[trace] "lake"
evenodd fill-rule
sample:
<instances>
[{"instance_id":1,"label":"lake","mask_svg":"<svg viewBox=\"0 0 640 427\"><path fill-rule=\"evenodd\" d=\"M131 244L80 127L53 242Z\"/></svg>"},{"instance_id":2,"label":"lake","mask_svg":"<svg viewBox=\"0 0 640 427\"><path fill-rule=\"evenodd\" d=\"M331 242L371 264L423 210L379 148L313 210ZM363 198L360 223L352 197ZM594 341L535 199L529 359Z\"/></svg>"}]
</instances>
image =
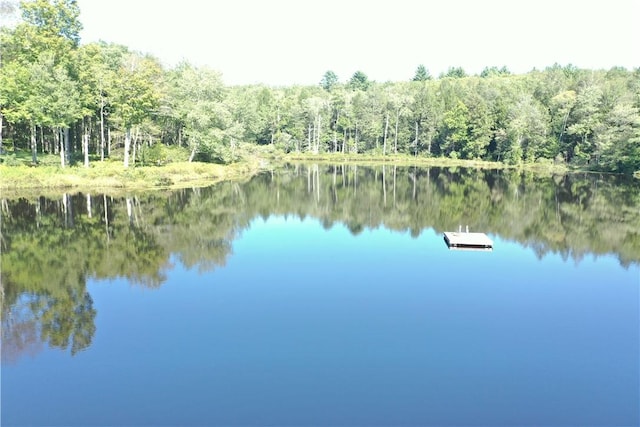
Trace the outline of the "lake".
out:
<instances>
[{"instance_id":1,"label":"lake","mask_svg":"<svg viewBox=\"0 0 640 427\"><path fill-rule=\"evenodd\" d=\"M295 164L260 174L246 182L226 182L211 187L114 195L81 193L2 199L2 426L298 426L534 426L632 426L640 424L640 183L626 178L592 174L549 176L503 171L450 168ZM452 250L443 241L443 232L467 229L488 234L495 244L492 251Z\"/></svg>"}]
</instances>

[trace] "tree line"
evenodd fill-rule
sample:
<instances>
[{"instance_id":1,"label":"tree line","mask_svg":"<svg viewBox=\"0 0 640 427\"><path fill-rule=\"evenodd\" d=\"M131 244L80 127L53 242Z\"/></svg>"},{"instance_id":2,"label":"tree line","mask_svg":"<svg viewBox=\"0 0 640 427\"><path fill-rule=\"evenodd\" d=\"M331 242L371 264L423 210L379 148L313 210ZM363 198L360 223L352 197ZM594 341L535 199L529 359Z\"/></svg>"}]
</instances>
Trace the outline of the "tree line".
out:
<instances>
[{"instance_id":1,"label":"tree line","mask_svg":"<svg viewBox=\"0 0 640 427\"><path fill-rule=\"evenodd\" d=\"M126 46L103 42L80 45L80 10L74 0L32 0L20 2L21 19L14 26L1 29L0 89L0 150L30 150L33 164L41 153L59 154L61 167L79 157L87 167L91 160L118 159L126 166L138 162L152 164L181 159L192 161L231 162L240 159L244 144L269 145L282 152L337 153L366 153L384 156L393 154L487 160L518 164L525 162L566 163L603 171L626 172L640 171L640 68L629 70L617 66L608 70L590 70L557 64L517 76L504 67L487 67L478 75L468 75L461 67L452 67L434 79L424 65L418 66L412 79L404 82L374 82L359 70L343 83L333 71L327 71L316 86L271 87L264 85L226 86L218 71L184 62L167 69L153 56L129 50Z\"/></svg>"}]
</instances>

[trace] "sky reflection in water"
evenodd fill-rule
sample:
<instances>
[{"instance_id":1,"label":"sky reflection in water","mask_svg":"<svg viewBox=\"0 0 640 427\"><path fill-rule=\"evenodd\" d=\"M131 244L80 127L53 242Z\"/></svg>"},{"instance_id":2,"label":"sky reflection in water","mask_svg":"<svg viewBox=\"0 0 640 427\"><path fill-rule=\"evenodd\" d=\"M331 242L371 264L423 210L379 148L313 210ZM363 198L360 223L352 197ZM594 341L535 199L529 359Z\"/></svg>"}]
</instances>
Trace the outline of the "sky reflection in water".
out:
<instances>
[{"instance_id":1,"label":"sky reflection in water","mask_svg":"<svg viewBox=\"0 0 640 427\"><path fill-rule=\"evenodd\" d=\"M130 285L126 280L88 281L96 312L96 333L90 347L73 357L60 350L47 350L2 368L2 425L635 425L639 417L639 266L622 267L614 256L565 260L553 253L538 259L532 250L494 236L494 252L449 251L439 233L427 228L416 237L382 228L366 229L354 236L340 223L326 229L316 220L274 216L255 220L234 242L225 266L206 272L185 268L175 256L165 284L156 290Z\"/></svg>"}]
</instances>

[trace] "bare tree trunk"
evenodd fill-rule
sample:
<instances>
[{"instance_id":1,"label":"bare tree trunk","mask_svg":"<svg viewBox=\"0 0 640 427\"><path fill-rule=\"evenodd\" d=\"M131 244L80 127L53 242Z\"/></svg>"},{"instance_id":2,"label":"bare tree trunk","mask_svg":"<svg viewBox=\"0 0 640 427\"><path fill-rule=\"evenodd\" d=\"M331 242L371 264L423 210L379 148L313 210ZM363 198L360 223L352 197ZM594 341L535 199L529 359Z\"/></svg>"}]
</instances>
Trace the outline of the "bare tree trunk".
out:
<instances>
[{"instance_id":1,"label":"bare tree trunk","mask_svg":"<svg viewBox=\"0 0 640 427\"><path fill-rule=\"evenodd\" d=\"M131 131L130 127L127 127L125 133L124 157L124 168L128 168L129 166L129 153L131 142Z\"/></svg>"},{"instance_id":2,"label":"bare tree trunk","mask_svg":"<svg viewBox=\"0 0 640 427\"><path fill-rule=\"evenodd\" d=\"M383 143L383 156L385 156L386 155L387 139L389 123L389 114L387 110L386 114L385 125Z\"/></svg>"},{"instance_id":3,"label":"bare tree trunk","mask_svg":"<svg viewBox=\"0 0 640 427\"><path fill-rule=\"evenodd\" d=\"M89 166L89 127L87 123L86 124L85 119L83 119L83 126L84 130L83 135L83 140L84 162L84 166L88 168Z\"/></svg>"},{"instance_id":4,"label":"bare tree trunk","mask_svg":"<svg viewBox=\"0 0 640 427\"><path fill-rule=\"evenodd\" d=\"M3 136L2 138L3 130L3 115L1 111L0 112L0 153L4 152L3 151Z\"/></svg>"},{"instance_id":5,"label":"bare tree trunk","mask_svg":"<svg viewBox=\"0 0 640 427\"><path fill-rule=\"evenodd\" d=\"M107 155L110 156L111 152L111 145L112 147L111 141L112 143L111 134L111 129L108 125L107 128Z\"/></svg>"},{"instance_id":6,"label":"bare tree trunk","mask_svg":"<svg viewBox=\"0 0 640 427\"><path fill-rule=\"evenodd\" d=\"M70 138L69 127L65 127L63 132L65 149L65 163L68 165L72 164L71 163L71 157L70 142Z\"/></svg>"},{"instance_id":7,"label":"bare tree trunk","mask_svg":"<svg viewBox=\"0 0 640 427\"><path fill-rule=\"evenodd\" d=\"M318 115L317 120L318 124L317 127L316 138L316 142L314 150L314 153L317 154L319 153L320 138L321 130L321 117L322 116Z\"/></svg>"},{"instance_id":8,"label":"bare tree trunk","mask_svg":"<svg viewBox=\"0 0 640 427\"><path fill-rule=\"evenodd\" d=\"M342 152L344 154L346 149L347 141L347 131L345 127L343 134L343 137Z\"/></svg>"},{"instance_id":9,"label":"bare tree trunk","mask_svg":"<svg viewBox=\"0 0 640 427\"><path fill-rule=\"evenodd\" d=\"M358 151L358 125L356 121L355 126L355 152L357 155Z\"/></svg>"},{"instance_id":10,"label":"bare tree trunk","mask_svg":"<svg viewBox=\"0 0 640 427\"><path fill-rule=\"evenodd\" d=\"M44 133L44 129L41 125L40 127L40 133L41 149L41 153L44 154L45 152L45 144ZM51 149L50 144L47 148L47 152L51 153Z\"/></svg>"},{"instance_id":11,"label":"bare tree trunk","mask_svg":"<svg viewBox=\"0 0 640 427\"><path fill-rule=\"evenodd\" d=\"M89 194L87 194L87 214L88 218L92 218L92 210L91 195Z\"/></svg>"},{"instance_id":12,"label":"bare tree trunk","mask_svg":"<svg viewBox=\"0 0 640 427\"><path fill-rule=\"evenodd\" d=\"M339 111L338 111L334 125L334 127L333 131L334 131L333 135L334 153L337 153L338 150L337 145L337 129L339 117L340 116Z\"/></svg>"},{"instance_id":13,"label":"bare tree trunk","mask_svg":"<svg viewBox=\"0 0 640 427\"><path fill-rule=\"evenodd\" d=\"M104 100L101 96L100 118L100 146L101 148L100 153L100 157L101 161L104 161L105 149L105 144L104 125L105 127L104 118Z\"/></svg>"},{"instance_id":14,"label":"bare tree trunk","mask_svg":"<svg viewBox=\"0 0 640 427\"><path fill-rule=\"evenodd\" d=\"M59 147L59 151L61 167L64 168L65 166L65 145L63 140L64 140L61 129L56 129L55 134L56 132L57 138L57 144Z\"/></svg>"},{"instance_id":15,"label":"bare tree trunk","mask_svg":"<svg viewBox=\"0 0 640 427\"><path fill-rule=\"evenodd\" d=\"M137 153L139 144L139 141L140 127L136 127L134 135L132 142L133 144L132 163L135 167Z\"/></svg>"},{"instance_id":16,"label":"bare tree trunk","mask_svg":"<svg viewBox=\"0 0 640 427\"><path fill-rule=\"evenodd\" d=\"M197 151L197 145L194 144L194 145L191 151L188 161L190 163L192 162L194 158Z\"/></svg>"},{"instance_id":17,"label":"bare tree trunk","mask_svg":"<svg viewBox=\"0 0 640 427\"><path fill-rule=\"evenodd\" d=\"M419 133L419 124L417 120L415 123L415 132L414 151L414 155L417 156L418 149Z\"/></svg>"},{"instance_id":18,"label":"bare tree trunk","mask_svg":"<svg viewBox=\"0 0 640 427\"><path fill-rule=\"evenodd\" d=\"M132 154L131 161L133 166L135 166L136 161L137 149L138 144L137 131L136 132L132 141Z\"/></svg>"},{"instance_id":19,"label":"bare tree trunk","mask_svg":"<svg viewBox=\"0 0 640 427\"><path fill-rule=\"evenodd\" d=\"M36 136L36 126L32 124L31 127L31 143L32 159L32 163L35 164L37 163L37 157Z\"/></svg>"},{"instance_id":20,"label":"bare tree trunk","mask_svg":"<svg viewBox=\"0 0 640 427\"><path fill-rule=\"evenodd\" d=\"M397 154L397 149L398 133L399 121L400 109L397 109L396 112L395 132L394 133L394 153Z\"/></svg>"}]
</instances>

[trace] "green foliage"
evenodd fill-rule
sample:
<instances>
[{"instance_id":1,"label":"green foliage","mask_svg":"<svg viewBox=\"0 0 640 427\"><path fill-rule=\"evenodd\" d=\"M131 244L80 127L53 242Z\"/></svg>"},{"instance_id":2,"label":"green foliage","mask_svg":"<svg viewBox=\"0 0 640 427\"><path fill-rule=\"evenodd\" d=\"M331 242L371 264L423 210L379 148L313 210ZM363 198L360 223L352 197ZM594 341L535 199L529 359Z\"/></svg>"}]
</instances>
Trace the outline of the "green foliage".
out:
<instances>
[{"instance_id":1,"label":"green foliage","mask_svg":"<svg viewBox=\"0 0 640 427\"><path fill-rule=\"evenodd\" d=\"M423 64L419 64L417 68L413 78L412 77L412 81L423 81L430 80L431 76L429 72Z\"/></svg>"},{"instance_id":2,"label":"green foliage","mask_svg":"<svg viewBox=\"0 0 640 427\"><path fill-rule=\"evenodd\" d=\"M497 66L493 66L491 67L485 67L482 72L481 71L480 77L485 78L489 77L502 76L510 75L511 74L509 70L504 66L500 68L496 67Z\"/></svg>"},{"instance_id":3,"label":"green foliage","mask_svg":"<svg viewBox=\"0 0 640 427\"><path fill-rule=\"evenodd\" d=\"M338 76L333 71L329 70L323 76L321 81L320 82L320 86L325 90L330 92L338 82Z\"/></svg>"},{"instance_id":4,"label":"green foliage","mask_svg":"<svg viewBox=\"0 0 640 427\"><path fill-rule=\"evenodd\" d=\"M371 83L368 79L368 76L364 72L360 71L356 71L352 76L350 80L348 85L350 89L355 90L359 90L366 91L370 87Z\"/></svg>"},{"instance_id":5,"label":"green foliage","mask_svg":"<svg viewBox=\"0 0 640 427\"><path fill-rule=\"evenodd\" d=\"M72 0L33 0L20 3L24 20L14 26L0 29L2 52L0 71L0 108L4 131L2 137L14 140L16 149L32 151L32 163L47 154L58 154L60 129L71 130L70 151L82 151L87 137L87 158L122 158L128 166L129 155L146 164L167 162L157 146L187 148L192 160L226 163L240 159L237 147L244 143L272 147L282 153L387 153L499 160L514 164L556 160L589 169L629 173L638 169L638 123L640 116L640 69L583 70L571 65L557 65L515 76L505 67L485 67L479 76L468 76L461 67L451 67L434 80L420 63L411 82L375 83L362 71L356 71L344 86L333 71L326 71L319 85L274 88L261 85L225 87L219 72L185 63L167 70L152 56L128 51L127 47L104 43L78 44L81 27L77 3Z\"/></svg>"},{"instance_id":6,"label":"green foliage","mask_svg":"<svg viewBox=\"0 0 640 427\"><path fill-rule=\"evenodd\" d=\"M461 67L449 67L446 72L442 73L440 77L443 78L463 78L467 76L467 75L463 68Z\"/></svg>"},{"instance_id":7,"label":"green foliage","mask_svg":"<svg viewBox=\"0 0 640 427\"><path fill-rule=\"evenodd\" d=\"M124 57L114 81L112 103L116 119L120 121L125 129L138 125L157 110L161 96L160 91L162 75L162 69L157 59L150 56L142 56L131 53Z\"/></svg>"},{"instance_id":8,"label":"green foliage","mask_svg":"<svg viewBox=\"0 0 640 427\"><path fill-rule=\"evenodd\" d=\"M144 165L164 165L169 163L184 162L188 160L189 156L189 151L182 147L172 146L157 143L145 149L144 154Z\"/></svg>"},{"instance_id":9,"label":"green foliage","mask_svg":"<svg viewBox=\"0 0 640 427\"><path fill-rule=\"evenodd\" d=\"M70 40L76 47L79 43L80 38L79 34L82 29L82 25L79 20L80 10L75 0L32 0L21 2L22 16L25 22L42 30L45 36L50 38L61 37Z\"/></svg>"}]
</instances>

